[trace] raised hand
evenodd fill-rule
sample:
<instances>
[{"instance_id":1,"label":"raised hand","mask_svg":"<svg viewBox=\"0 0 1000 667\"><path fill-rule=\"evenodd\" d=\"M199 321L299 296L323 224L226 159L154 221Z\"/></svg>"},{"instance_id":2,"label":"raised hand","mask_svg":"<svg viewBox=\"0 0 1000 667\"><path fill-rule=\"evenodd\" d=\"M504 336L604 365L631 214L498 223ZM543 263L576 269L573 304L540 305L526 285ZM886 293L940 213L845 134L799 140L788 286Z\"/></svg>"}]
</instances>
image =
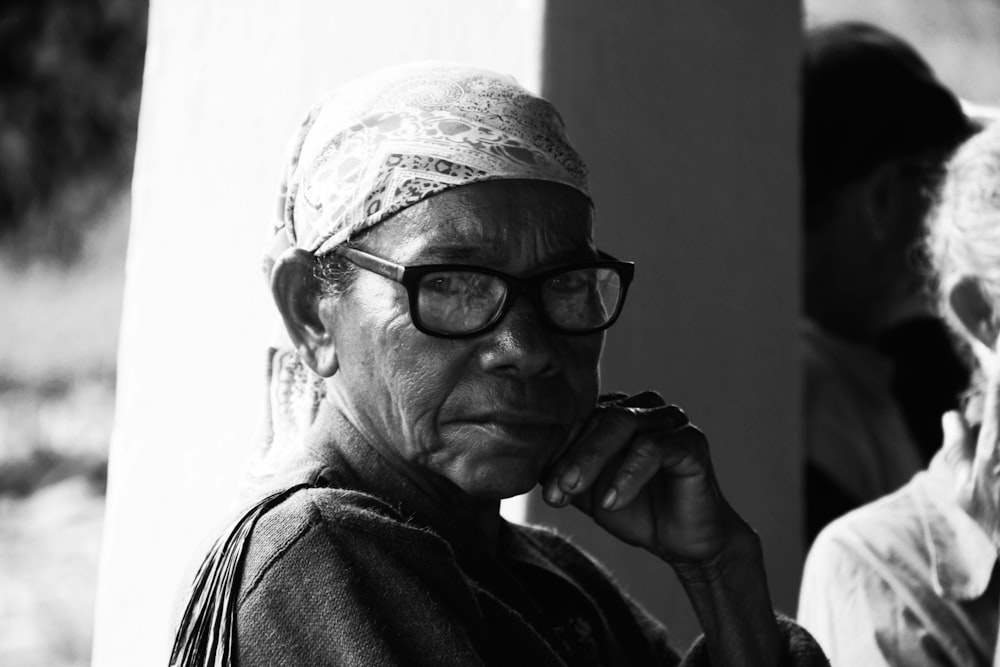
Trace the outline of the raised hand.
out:
<instances>
[{"instance_id":1,"label":"raised hand","mask_svg":"<svg viewBox=\"0 0 1000 667\"><path fill-rule=\"evenodd\" d=\"M942 418L944 441L942 448L931 464L932 470L937 467L946 467L955 484L954 489L958 503L990 537L995 545L1000 546L1000 366L995 345L992 355L979 354L986 385L982 405L982 418L978 427L972 427L958 411L947 412Z\"/></svg>"},{"instance_id":2,"label":"raised hand","mask_svg":"<svg viewBox=\"0 0 1000 667\"><path fill-rule=\"evenodd\" d=\"M543 497L553 506L572 504L593 517L598 524L623 541L642 547L673 563L700 562L715 558L734 537L751 531L724 500L716 482L706 438L677 406L667 405L655 392L644 392L630 397L618 396L597 406L579 436L558 458L544 481Z\"/></svg>"}]
</instances>

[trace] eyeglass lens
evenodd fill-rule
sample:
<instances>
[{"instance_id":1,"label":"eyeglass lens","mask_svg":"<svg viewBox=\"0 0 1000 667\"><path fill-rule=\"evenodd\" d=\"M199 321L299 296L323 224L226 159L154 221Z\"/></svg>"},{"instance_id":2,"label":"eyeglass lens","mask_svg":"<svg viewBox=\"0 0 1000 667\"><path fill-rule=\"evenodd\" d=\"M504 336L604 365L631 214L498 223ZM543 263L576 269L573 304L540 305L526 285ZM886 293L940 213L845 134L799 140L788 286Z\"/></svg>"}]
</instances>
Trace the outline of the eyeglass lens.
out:
<instances>
[{"instance_id":1,"label":"eyeglass lens","mask_svg":"<svg viewBox=\"0 0 1000 667\"><path fill-rule=\"evenodd\" d=\"M430 273L422 277L418 291L418 317L424 327L441 333L454 334L468 333L487 326L503 308L508 292L508 284L501 277L470 271L443 271ZM603 327L616 312L621 294L621 280L617 271L611 268L591 268L569 270L549 277L538 287L540 294L538 300L551 322L561 329L581 332Z\"/></svg>"}]
</instances>

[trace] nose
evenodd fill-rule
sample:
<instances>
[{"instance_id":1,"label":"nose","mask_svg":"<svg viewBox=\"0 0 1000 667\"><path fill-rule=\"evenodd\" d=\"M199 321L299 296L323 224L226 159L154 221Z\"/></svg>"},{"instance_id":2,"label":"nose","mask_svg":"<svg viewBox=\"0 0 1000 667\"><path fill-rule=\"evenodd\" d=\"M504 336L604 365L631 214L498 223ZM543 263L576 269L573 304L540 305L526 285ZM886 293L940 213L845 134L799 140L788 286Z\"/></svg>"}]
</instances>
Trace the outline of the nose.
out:
<instances>
[{"instance_id":1,"label":"nose","mask_svg":"<svg viewBox=\"0 0 1000 667\"><path fill-rule=\"evenodd\" d=\"M510 309L496 326L488 333L480 354L481 363L484 371L522 378L555 376L559 369L558 349L554 338L557 334L546 326L541 320L532 301L525 295L518 295Z\"/></svg>"}]
</instances>

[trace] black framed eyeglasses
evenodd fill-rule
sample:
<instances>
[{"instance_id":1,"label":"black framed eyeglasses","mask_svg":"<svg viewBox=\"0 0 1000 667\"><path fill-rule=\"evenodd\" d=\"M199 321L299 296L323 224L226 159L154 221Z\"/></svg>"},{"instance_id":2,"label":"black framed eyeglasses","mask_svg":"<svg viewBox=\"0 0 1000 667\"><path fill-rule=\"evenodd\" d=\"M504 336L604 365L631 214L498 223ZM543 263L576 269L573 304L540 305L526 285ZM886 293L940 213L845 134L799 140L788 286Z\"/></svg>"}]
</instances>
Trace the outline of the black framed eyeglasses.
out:
<instances>
[{"instance_id":1,"label":"black framed eyeglasses","mask_svg":"<svg viewBox=\"0 0 1000 667\"><path fill-rule=\"evenodd\" d=\"M513 305L516 296L523 294L530 298L544 323L564 335L584 335L599 332L611 326L619 316L634 273L634 263L620 261L601 251L599 260L555 267L523 279L481 266L461 264L436 264L405 266L354 248L339 245L333 251L359 267L373 272L403 285L408 294L411 320L417 329L428 335L445 338L466 338L484 333L498 324Z\"/></svg>"}]
</instances>

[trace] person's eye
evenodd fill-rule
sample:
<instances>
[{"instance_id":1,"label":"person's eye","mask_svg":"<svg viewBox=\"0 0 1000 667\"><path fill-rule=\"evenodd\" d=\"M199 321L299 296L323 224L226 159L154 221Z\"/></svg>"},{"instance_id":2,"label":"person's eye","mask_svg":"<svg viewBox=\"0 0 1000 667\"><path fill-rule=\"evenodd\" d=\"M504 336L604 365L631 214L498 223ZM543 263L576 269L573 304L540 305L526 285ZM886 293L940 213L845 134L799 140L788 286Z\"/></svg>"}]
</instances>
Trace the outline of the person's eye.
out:
<instances>
[{"instance_id":1,"label":"person's eye","mask_svg":"<svg viewBox=\"0 0 1000 667\"><path fill-rule=\"evenodd\" d=\"M456 289L455 282L451 277L444 275L437 275L426 278L422 285L423 290L440 295L449 295L455 293Z\"/></svg>"},{"instance_id":2,"label":"person's eye","mask_svg":"<svg viewBox=\"0 0 1000 667\"><path fill-rule=\"evenodd\" d=\"M479 299L487 297L492 291L492 281L490 277L473 273L453 273L449 274L432 274L423 281L421 288L426 294L439 298Z\"/></svg>"},{"instance_id":3,"label":"person's eye","mask_svg":"<svg viewBox=\"0 0 1000 667\"><path fill-rule=\"evenodd\" d=\"M593 277L586 272L582 271L573 271L573 272L562 274L553 278L549 281L549 288L552 292L566 294L573 294L589 290L592 286L594 282Z\"/></svg>"}]
</instances>

